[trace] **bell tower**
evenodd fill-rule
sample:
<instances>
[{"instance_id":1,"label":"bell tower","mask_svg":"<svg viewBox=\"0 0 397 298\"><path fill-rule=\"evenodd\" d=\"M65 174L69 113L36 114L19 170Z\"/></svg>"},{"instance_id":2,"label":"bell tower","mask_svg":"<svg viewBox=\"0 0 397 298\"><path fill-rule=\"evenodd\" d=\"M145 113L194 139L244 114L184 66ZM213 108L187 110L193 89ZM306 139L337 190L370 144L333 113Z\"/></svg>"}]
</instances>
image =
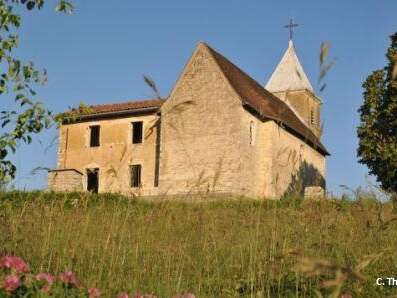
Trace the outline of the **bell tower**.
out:
<instances>
[{"instance_id":1,"label":"bell tower","mask_svg":"<svg viewBox=\"0 0 397 298\"><path fill-rule=\"evenodd\" d=\"M321 100L315 95L314 90L298 58L292 39L291 25L296 25L291 22L291 24L286 26L290 28L290 38L288 47L281 60L271 76L265 87L269 91L287 103L298 116L313 132L318 137L320 137L321 123L320 111L321 109Z\"/></svg>"}]
</instances>

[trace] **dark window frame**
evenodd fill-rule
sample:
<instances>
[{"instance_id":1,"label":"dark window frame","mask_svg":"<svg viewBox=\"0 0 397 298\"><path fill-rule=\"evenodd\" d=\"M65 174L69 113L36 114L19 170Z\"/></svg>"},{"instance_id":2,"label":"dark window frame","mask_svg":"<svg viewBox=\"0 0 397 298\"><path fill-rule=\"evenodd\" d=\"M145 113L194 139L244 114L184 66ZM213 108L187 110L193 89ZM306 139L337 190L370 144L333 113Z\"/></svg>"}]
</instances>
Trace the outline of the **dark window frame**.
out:
<instances>
[{"instance_id":1,"label":"dark window frame","mask_svg":"<svg viewBox=\"0 0 397 298\"><path fill-rule=\"evenodd\" d=\"M93 125L89 127L90 129L90 144L89 142L90 147L99 147L100 145L100 131L101 133L100 125Z\"/></svg>"},{"instance_id":2,"label":"dark window frame","mask_svg":"<svg viewBox=\"0 0 397 298\"><path fill-rule=\"evenodd\" d=\"M255 141L255 125L254 121L251 120L249 124L249 143L252 147L254 145Z\"/></svg>"},{"instance_id":3,"label":"dark window frame","mask_svg":"<svg viewBox=\"0 0 397 298\"><path fill-rule=\"evenodd\" d=\"M99 187L99 168L92 168L88 169L87 167L86 171L87 183L87 191L94 193L98 193Z\"/></svg>"},{"instance_id":4,"label":"dark window frame","mask_svg":"<svg viewBox=\"0 0 397 298\"><path fill-rule=\"evenodd\" d=\"M130 165L130 187L135 188L141 187L142 185L142 165L140 164L132 164L134 165Z\"/></svg>"},{"instance_id":5,"label":"dark window frame","mask_svg":"<svg viewBox=\"0 0 397 298\"><path fill-rule=\"evenodd\" d=\"M313 109L311 109L310 116L310 121L311 125L316 125L315 113Z\"/></svg>"},{"instance_id":6,"label":"dark window frame","mask_svg":"<svg viewBox=\"0 0 397 298\"><path fill-rule=\"evenodd\" d=\"M132 144L139 144L143 143L143 121L135 121L131 123L132 125Z\"/></svg>"}]
</instances>

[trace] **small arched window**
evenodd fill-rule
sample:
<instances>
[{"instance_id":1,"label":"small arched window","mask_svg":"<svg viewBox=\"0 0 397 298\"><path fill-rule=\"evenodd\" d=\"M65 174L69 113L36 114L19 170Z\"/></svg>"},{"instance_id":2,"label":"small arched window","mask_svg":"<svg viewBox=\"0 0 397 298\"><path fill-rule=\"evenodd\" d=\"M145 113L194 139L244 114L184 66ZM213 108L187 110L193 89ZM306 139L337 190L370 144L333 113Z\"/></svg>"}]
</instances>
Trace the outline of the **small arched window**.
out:
<instances>
[{"instance_id":1,"label":"small arched window","mask_svg":"<svg viewBox=\"0 0 397 298\"><path fill-rule=\"evenodd\" d=\"M314 111L312 108L310 115L310 121L311 125L315 125L315 116Z\"/></svg>"},{"instance_id":2,"label":"small arched window","mask_svg":"<svg viewBox=\"0 0 397 298\"><path fill-rule=\"evenodd\" d=\"M255 139L255 125L254 121L250 121L249 130L249 141L250 145L254 145Z\"/></svg>"}]
</instances>

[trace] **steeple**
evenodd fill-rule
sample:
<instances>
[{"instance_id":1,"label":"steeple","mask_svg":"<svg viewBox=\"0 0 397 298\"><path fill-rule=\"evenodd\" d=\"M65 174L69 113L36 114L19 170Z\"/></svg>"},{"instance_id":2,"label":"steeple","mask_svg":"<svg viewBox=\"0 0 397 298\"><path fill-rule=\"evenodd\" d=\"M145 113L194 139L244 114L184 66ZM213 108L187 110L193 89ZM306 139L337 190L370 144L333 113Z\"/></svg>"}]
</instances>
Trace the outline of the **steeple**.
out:
<instances>
[{"instance_id":1,"label":"steeple","mask_svg":"<svg viewBox=\"0 0 397 298\"><path fill-rule=\"evenodd\" d=\"M309 90L310 92L314 92L313 88L297 56L292 40L290 40L288 47L282 58L265 87L268 91L273 92L281 92L303 90Z\"/></svg>"},{"instance_id":2,"label":"steeple","mask_svg":"<svg viewBox=\"0 0 397 298\"><path fill-rule=\"evenodd\" d=\"M297 56L292 40L290 38L287 50L271 76L265 87L269 91L287 103L295 113L313 132L317 137L321 137L321 119L320 115L321 111L321 100L314 94L314 90Z\"/></svg>"}]
</instances>

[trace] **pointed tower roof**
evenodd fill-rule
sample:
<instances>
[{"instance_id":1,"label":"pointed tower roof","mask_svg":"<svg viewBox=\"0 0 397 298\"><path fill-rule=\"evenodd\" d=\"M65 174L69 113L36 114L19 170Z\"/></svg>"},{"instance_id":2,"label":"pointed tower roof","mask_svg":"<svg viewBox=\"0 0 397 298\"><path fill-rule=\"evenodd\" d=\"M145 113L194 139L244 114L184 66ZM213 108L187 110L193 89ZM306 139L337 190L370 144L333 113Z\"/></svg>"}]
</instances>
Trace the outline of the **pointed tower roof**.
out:
<instances>
[{"instance_id":1,"label":"pointed tower roof","mask_svg":"<svg viewBox=\"0 0 397 298\"><path fill-rule=\"evenodd\" d=\"M297 56L292 40L290 40L288 48L285 53L266 85L265 88L270 91L273 92L290 91L306 89L312 92L314 92L313 88Z\"/></svg>"}]
</instances>

